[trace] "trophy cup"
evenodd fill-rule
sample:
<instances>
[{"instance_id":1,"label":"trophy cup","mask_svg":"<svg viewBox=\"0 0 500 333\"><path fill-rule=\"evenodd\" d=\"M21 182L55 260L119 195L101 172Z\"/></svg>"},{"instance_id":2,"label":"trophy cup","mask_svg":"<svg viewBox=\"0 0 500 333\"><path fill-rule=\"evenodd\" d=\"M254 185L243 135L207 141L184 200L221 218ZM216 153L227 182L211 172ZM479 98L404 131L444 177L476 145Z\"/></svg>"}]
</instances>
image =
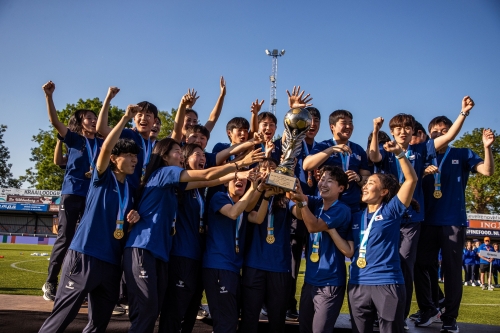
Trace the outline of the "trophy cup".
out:
<instances>
[{"instance_id":1,"label":"trophy cup","mask_svg":"<svg viewBox=\"0 0 500 333\"><path fill-rule=\"evenodd\" d=\"M274 172L270 173L266 181L266 184L279 187L284 189L287 191L294 191L296 184L296 177L294 176L295 162L295 158L301 153L302 147L302 143L311 125L312 118L308 110L301 108L292 108L286 114L284 120L285 136L282 148L283 153L281 162Z\"/></svg>"}]
</instances>

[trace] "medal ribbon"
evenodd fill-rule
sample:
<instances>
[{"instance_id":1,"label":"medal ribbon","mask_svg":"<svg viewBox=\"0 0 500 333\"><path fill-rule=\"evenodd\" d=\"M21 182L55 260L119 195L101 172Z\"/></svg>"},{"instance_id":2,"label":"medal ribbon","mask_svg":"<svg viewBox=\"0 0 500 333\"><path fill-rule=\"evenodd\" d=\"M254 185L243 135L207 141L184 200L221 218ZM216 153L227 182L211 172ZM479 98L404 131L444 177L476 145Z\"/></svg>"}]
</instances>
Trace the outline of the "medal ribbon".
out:
<instances>
[{"instance_id":1,"label":"medal ribbon","mask_svg":"<svg viewBox=\"0 0 500 333\"><path fill-rule=\"evenodd\" d=\"M367 223L367 216L368 212L367 211L368 209L366 208L362 215L361 222L360 242L359 257L364 258L366 257L366 250L368 238L373 224L373 222L378 213L383 206L382 204L375 212L371 218L369 223Z\"/></svg>"},{"instance_id":2,"label":"medal ribbon","mask_svg":"<svg viewBox=\"0 0 500 333\"><path fill-rule=\"evenodd\" d=\"M321 238L321 236L322 232L316 232L318 233L314 233L314 239L312 247L312 253L318 253L319 251L319 245ZM324 206L322 206L318 215L317 218L320 218L323 213ZM337 204L338 200L337 200L328 208L330 208Z\"/></svg>"},{"instance_id":3,"label":"medal ribbon","mask_svg":"<svg viewBox=\"0 0 500 333\"><path fill-rule=\"evenodd\" d=\"M150 158L152 151L152 145L151 140L147 139L148 144L146 149L146 144L144 143L144 139L142 139L142 146L144 154L143 159L142 175L144 178L146 168L149 163Z\"/></svg>"},{"instance_id":4,"label":"medal ribbon","mask_svg":"<svg viewBox=\"0 0 500 333\"><path fill-rule=\"evenodd\" d=\"M195 189L196 196L200 207L200 222L199 227L202 228L204 227L203 214L204 216L204 203L203 199L200 194L198 190L199 189Z\"/></svg>"},{"instance_id":5,"label":"medal ribbon","mask_svg":"<svg viewBox=\"0 0 500 333\"><path fill-rule=\"evenodd\" d=\"M236 221L235 241L235 248L238 249L239 249L239 233L243 218L243 211L238 217ZM233 205L234 205L234 201L233 201L228 192L228 197Z\"/></svg>"},{"instance_id":6,"label":"medal ribbon","mask_svg":"<svg viewBox=\"0 0 500 333\"><path fill-rule=\"evenodd\" d=\"M274 215L272 211L272 206L274 198L273 196L271 199L271 200L268 205L268 220L267 235L270 236L274 236Z\"/></svg>"},{"instance_id":7,"label":"medal ribbon","mask_svg":"<svg viewBox=\"0 0 500 333\"><path fill-rule=\"evenodd\" d=\"M405 179L404 174L403 174L399 160L395 156L396 162L397 171L399 183L400 185L404 183ZM409 158L411 151L409 150L408 149L405 153L406 158Z\"/></svg>"},{"instance_id":8,"label":"medal ribbon","mask_svg":"<svg viewBox=\"0 0 500 333\"><path fill-rule=\"evenodd\" d=\"M448 146L446 151L440 163L438 165L437 161L437 157L433 158L433 164L438 167L439 172L435 174L434 173L435 183L435 191L440 191L441 189L441 182L440 180L442 167L447 156L448 155L451 148L451 147Z\"/></svg>"},{"instance_id":9,"label":"medal ribbon","mask_svg":"<svg viewBox=\"0 0 500 333\"><path fill-rule=\"evenodd\" d=\"M125 211L127 207L127 205L129 198L129 192L128 183L125 177L124 188L124 195L122 200L122 198L118 182L114 173L111 173L114 179L119 201L119 208L117 214L117 219L116 230L123 230L123 224Z\"/></svg>"},{"instance_id":10,"label":"medal ribbon","mask_svg":"<svg viewBox=\"0 0 500 333\"><path fill-rule=\"evenodd\" d=\"M344 172L348 170L349 170L349 163L350 155L347 153L340 153L340 155L342 163L342 167L344 171ZM337 144L336 140L333 137L333 143L335 147ZM348 140L347 145L349 148L350 146L350 144Z\"/></svg>"},{"instance_id":11,"label":"medal ribbon","mask_svg":"<svg viewBox=\"0 0 500 333\"><path fill-rule=\"evenodd\" d=\"M90 166L91 171L92 170L95 169L95 163L94 163L97 153L97 140L98 139L94 138L94 147L95 148L91 149L89 140L85 137L86 148L87 150Z\"/></svg>"}]
</instances>

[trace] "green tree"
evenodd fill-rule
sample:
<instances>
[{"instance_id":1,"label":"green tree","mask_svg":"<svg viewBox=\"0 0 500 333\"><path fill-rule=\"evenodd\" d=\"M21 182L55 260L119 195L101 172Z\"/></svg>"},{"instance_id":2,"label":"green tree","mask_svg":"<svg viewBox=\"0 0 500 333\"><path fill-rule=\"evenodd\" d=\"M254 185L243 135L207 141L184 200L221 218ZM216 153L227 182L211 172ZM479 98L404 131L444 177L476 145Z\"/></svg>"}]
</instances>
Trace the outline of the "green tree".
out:
<instances>
[{"instance_id":1,"label":"green tree","mask_svg":"<svg viewBox=\"0 0 500 333\"><path fill-rule=\"evenodd\" d=\"M497 170L500 166L500 143L496 132L494 131L496 139L492 147L494 162L497 169L492 176L488 177L475 173L471 174L466 189L466 207L469 212L484 214L500 214L500 170ZM459 139L453 143L453 147L462 148L469 148L479 155L480 157L484 158L484 147L482 141L483 128L476 128L471 133L467 132Z\"/></svg>"},{"instance_id":2,"label":"green tree","mask_svg":"<svg viewBox=\"0 0 500 333\"><path fill-rule=\"evenodd\" d=\"M159 141L160 140L167 137L172 133L174 125L175 116L177 112L177 109L172 108L170 112L166 111L160 111L158 112L158 116L160 119L162 124L160 132L158 136Z\"/></svg>"},{"instance_id":3,"label":"green tree","mask_svg":"<svg viewBox=\"0 0 500 333\"><path fill-rule=\"evenodd\" d=\"M28 182L32 188L51 190L60 190L61 188L64 176L64 170L53 163L53 156L57 138L57 132L51 125L49 130L44 130L40 129L38 134L34 135L32 141L38 145L30 150L32 154L30 161L35 162L35 166L26 170L26 174L20 177L21 182ZM57 111L59 119L64 123L67 124L72 114L79 109L88 109L93 111L98 114L102 106L102 102L97 98L85 100L81 99L75 104L67 104L63 110ZM124 111L115 106L111 106L109 112L109 122L110 126L114 126L122 117Z\"/></svg>"},{"instance_id":4,"label":"green tree","mask_svg":"<svg viewBox=\"0 0 500 333\"><path fill-rule=\"evenodd\" d=\"M7 147L4 146L4 142L3 137L7 129L7 125L0 124L0 188L20 188L21 183L22 182L12 176L11 170L12 164L7 162L10 158L10 153Z\"/></svg>"}]
</instances>

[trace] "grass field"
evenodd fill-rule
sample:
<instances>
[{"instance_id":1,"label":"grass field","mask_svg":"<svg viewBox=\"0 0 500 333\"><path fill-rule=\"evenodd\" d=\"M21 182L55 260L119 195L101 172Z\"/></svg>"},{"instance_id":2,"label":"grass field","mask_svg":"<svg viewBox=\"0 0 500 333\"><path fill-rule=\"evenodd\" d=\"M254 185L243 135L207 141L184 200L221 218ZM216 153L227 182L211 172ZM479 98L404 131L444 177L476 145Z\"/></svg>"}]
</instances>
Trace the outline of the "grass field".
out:
<instances>
[{"instance_id":1,"label":"grass field","mask_svg":"<svg viewBox=\"0 0 500 333\"><path fill-rule=\"evenodd\" d=\"M0 244L0 255L5 257L0 259L0 294L38 295L42 295L41 288L46 279L48 263L48 256L43 257L31 256L31 253L37 252L41 253L45 252L50 254L52 246L36 245ZM476 323L494 325L500 326L500 288L493 291L484 291L477 287L464 287L464 292L458 320L460 322ZM305 269L305 261L303 261L300 270L302 274L299 274L299 285L297 288L297 294L300 294L300 287L303 281L303 272ZM341 311L348 314L347 299L346 297ZM417 306L415 302L412 303L412 313L417 310Z\"/></svg>"}]
</instances>

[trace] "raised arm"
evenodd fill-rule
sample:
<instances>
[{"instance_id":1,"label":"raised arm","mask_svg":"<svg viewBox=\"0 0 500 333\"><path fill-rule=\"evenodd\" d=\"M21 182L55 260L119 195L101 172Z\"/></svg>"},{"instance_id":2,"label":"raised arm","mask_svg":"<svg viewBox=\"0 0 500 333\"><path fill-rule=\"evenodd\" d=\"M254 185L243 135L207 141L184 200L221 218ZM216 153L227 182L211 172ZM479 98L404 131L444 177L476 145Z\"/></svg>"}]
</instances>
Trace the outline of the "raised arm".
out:
<instances>
[{"instance_id":1,"label":"raised arm","mask_svg":"<svg viewBox=\"0 0 500 333\"><path fill-rule=\"evenodd\" d=\"M348 241L342 238L338 233L335 228L331 229L326 230L334 242L337 248L341 251L343 255L351 259L354 254L355 249L354 248L354 242L352 241Z\"/></svg>"},{"instance_id":2,"label":"raised arm","mask_svg":"<svg viewBox=\"0 0 500 333\"><path fill-rule=\"evenodd\" d=\"M384 122L384 120L382 117L378 117L373 120L373 126L372 139L370 145L368 154L368 158L373 162L376 163L381 161L382 160L382 156L379 149L379 144L378 135L381 128Z\"/></svg>"},{"instance_id":3,"label":"raised arm","mask_svg":"<svg viewBox=\"0 0 500 333\"><path fill-rule=\"evenodd\" d=\"M99 155L96 164L96 168L99 175L102 175L106 170L110 162L110 158L112 150L118 141L122 131L130 120L132 120L135 115L140 109L140 107L136 105L129 105L126 110L125 114L114 128L113 128L104 141Z\"/></svg>"},{"instance_id":4,"label":"raised arm","mask_svg":"<svg viewBox=\"0 0 500 333\"><path fill-rule=\"evenodd\" d=\"M258 211L257 212L253 211L249 213L248 220L249 222L257 224L261 224L264 221L268 214L268 209L269 203L272 197L283 192L282 190L276 187L271 187L273 188L268 189L265 193Z\"/></svg>"},{"instance_id":5,"label":"raised arm","mask_svg":"<svg viewBox=\"0 0 500 333\"><path fill-rule=\"evenodd\" d=\"M57 112L54 104L52 96L55 89L55 85L52 81L48 81L47 83L42 86L42 88L44 91L46 100L46 104L50 123L55 127L60 136L64 138L66 135L68 130L66 126L58 119Z\"/></svg>"},{"instance_id":6,"label":"raised arm","mask_svg":"<svg viewBox=\"0 0 500 333\"><path fill-rule=\"evenodd\" d=\"M235 178L235 173L231 172L217 179L211 180L201 181L197 181L189 182L186 187L186 191L187 190L198 188L211 187L223 184L228 182ZM250 170L247 170L243 171L236 171L236 177L240 179L245 179L249 177L251 171Z\"/></svg>"},{"instance_id":7,"label":"raised arm","mask_svg":"<svg viewBox=\"0 0 500 333\"><path fill-rule=\"evenodd\" d=\"M239 200L238 202L233 205L228 204L224 206L220 209L220 213L234 220L236 220L241 213L245 210L249 202L249 197L256 191L258 178L248 178L251 182L251 186L246 192Z\"/></svg>"},{"instance_id":8,"label":"raised arm","mask_svg":"<svg viewBox=\"0 0 500 333\"><path fill-rule=\"evenodd\" d=\"M286 90L288 97L288 103L290 108L304 108L308 106L312 106L314 104L310 103L309 103L313 98L308 94L304 96L305 91L303 89L300 93L300 86L294 86L292 91L292 95L288 90Z\"/></svg>"},{"instance_id":9,"label":"raised arm","mask_svg":"<svg viewBox=\"0 0 500 333\"><path fill-rule=\"evenodd\" d=\"M232 161L233 162L223 165L201 170L185 170L181 172L180 178L180 182L202 181L205 180L213 180L240 169L241 167L248 166L255 163L260 162L264 158L264 154L260 148L253 151L248 154L240 161L236 162Z\"/></svg>"},{"instance_id":10,"label":"raised arm","mask_svg":"<svg viewBox=\"0 0 500 333\"><path fill-rule=\"evenodd\" d=\"M64 166L67 164L67 160L64 158L63 153L63 146L62 141L61 141L57 139L56 141L56 145L54 151L54 164L60 166Z\"/></svg>"},{"instance_id":11,"label":"raised arm","mask_svg":"<svg viewBox=\"0 0 500 333\"><path fill-rule=\"evenodd\" d=\"M182 141L181 140L183 135L182 131L184 124L185 112L188 105L194 105L198 97L196 97L197 92L188 88L188 92L181 98L174 122L174 127L171 136L171 138L178 142Z\"/></svg>"},{"instance_id":12,"label":"raised arm","mask_svg":"<svg viewBox=\"0 0 500 333\"><path fill-rule=\"evenodd\" d=\"M216 165L220 165L224 163L230 156L240 154L250 149L252 149L255 144L258 144L264 141L263 134L258 133L254 133L254 137L246 142L233 145L223 150L216 154Z\"/></svg>"},{"instance_id":13,"label":"raised arm","mask_svg":"<svg viewBox=\"0 0 500 333\"><path fill-rule=\"evenodd\" d=\"M258 126L259 128L258 121L258 113L259 113L264 102L264 100L263 100L259 103L258 99L256 99L251 105L251 111L252 115L251 117L250 126L249 137L253 136L253 134L258 132Z\"/></svg>"},{"instance_id":14,"label":"raised arm","mask_svg":"<svg viewBox=\"0 0 500 333\"><path fill-rule=\"evenodd\" d=\"M298 218L303 220L309 233L314 233L328 230L328 225L321 218L317 218L310 210L307 204L301 204L304 202L308 202L308 196L304 195L298 182L297 184L295 192L288 192L290 199L296 203L292 210L292 214Z\"/></svg>"},{"instance_id":15,"label":"raised arm","mask_svg":"<svg viewBox=\"0 0 500 333\"><path fill-rule=\"evenodd\" d=\"M220 81L220 94L214 107L211 113L210 112L209 118L205 125L205 126L210 133L213 129L221 113L222 108L223 106L226 93L226 83L223 77L224 76L221 76Z\"/></svg>"},{"instance_id":16,"label":"raised arm","mask_svg":"<svg viewBox=\"0 0 500 333\"><path fill-rule=\"evenodd\" d=\"M454 140L459 133L462 127L466 117L469 115L470 110L474 107L475 103L469 96L465 96L462 101L462 107L461 111L459 115L453 124L448 131L448 132L434 140L434 146L437 151L447 146L450 142Z\"/></svg>"},{"instance_id":17,"label":"raised arm","mask_svg":"<svg viewBox=\"0 0 500 333\"><path fill-rule=\"evenodd\" d=\"M98 118L96 128L97 132L101 134L105 139L111 131L111 128L108 123L109 111L110 104L112 99L116 96L120 89L116 87L109 87L107 94L100 112Z\"/></svg>"},{"instance_id":18,"label":"raised arm","mask_svg":"<svg viewBox=\"0 0 500 333\"><path fill-rule=\"evenodd\" d=\"M392 152L399 161L405 180L401 186L397 194L400 201L407 207L409 207L412 200L414 191L418 180L416 173L401 147L394 141L392 142L388 142L384 144L384 149L389 152Z\"/></svg>"},{"instance_id":19,"label":"raised arm","mask_svg":"<svg viewBox=\"0 0 500 333\"><path fill-rule=\"evenodd\" d=\"M352 154L351 150L349 146L342 144L330 147L329 147L320 152L313 155L310 155L305 158L303 162L303 166L304 170L309 171L319 168L322 164L326 162L332 154L336 152L341 153L345 153Z\"/></svg>"},{"instance_id":20,"label":"raised arm","mask_svg":"<svg viewBox=\"0 0 500 333\"><path fill-rule=\"evenodd\" d=\"M483 137L482 139L484 147L485 155L483 162L477 164L475 168L477 172L481 174L486 176L490 176L494 174L495 168L492 149L492 146L495 140L495 135L491 129L483 129Z\"/></svg>"}]
</instances>

